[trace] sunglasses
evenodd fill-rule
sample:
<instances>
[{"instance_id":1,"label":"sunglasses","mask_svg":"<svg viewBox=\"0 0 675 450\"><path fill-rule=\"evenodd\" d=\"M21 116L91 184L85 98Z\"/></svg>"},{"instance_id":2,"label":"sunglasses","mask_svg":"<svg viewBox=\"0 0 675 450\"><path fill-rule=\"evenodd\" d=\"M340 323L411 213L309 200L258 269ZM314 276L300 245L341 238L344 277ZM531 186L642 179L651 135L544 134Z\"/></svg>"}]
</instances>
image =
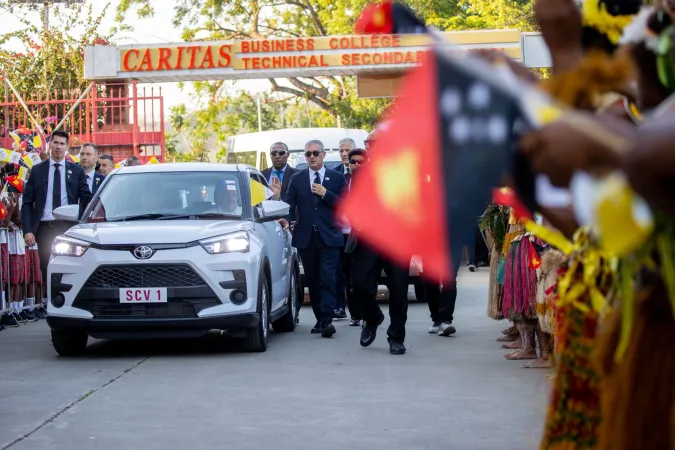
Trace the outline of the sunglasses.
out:
<instances>
[{"instance_id":1,"label":"sunglasses","mask_svg":"<svg viewBox=\"0 0 675 450\"><path fill-rule=\"evenodd\" d=\"M275 157L278 156L282 156L286 155L286 151L272 151L271 150L270 155Z\"/></svg>"},{"instance_id":2,"label":"sunglasses","mask_svg":"<svg viewBox=\"0 0 675 450\"><path fill-rule=\"evenodd\" d=\"M318 157L323 152L317 151L307 151L303 154L306 155L304 156L308 158L313 156L314 157Z\"/></svg>"},{"instance_id":3,"label":"sunglasses","mask_svg":"<svg viewBox=\"0 0 675 450\"><path fill-rule=\"evenodd\" d=\"M351 159L349 162L350 164L355 165L361 165L363 162L363 160L359 160Z\"/></svg>"}]
</instances>

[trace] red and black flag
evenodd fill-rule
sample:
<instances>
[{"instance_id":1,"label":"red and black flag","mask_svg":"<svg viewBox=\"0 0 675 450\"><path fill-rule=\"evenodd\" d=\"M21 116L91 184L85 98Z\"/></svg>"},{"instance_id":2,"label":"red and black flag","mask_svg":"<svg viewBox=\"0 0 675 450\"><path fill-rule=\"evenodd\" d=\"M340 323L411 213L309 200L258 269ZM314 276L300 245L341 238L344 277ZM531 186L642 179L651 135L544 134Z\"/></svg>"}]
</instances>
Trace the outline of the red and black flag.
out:
<instances>
[{"instance_id":1,"label":"red and black flag","mask_svg":"<svg viewBox=\"0 0 675 450\"><path fill-rule=\"evenodd\" d=\"M514 124L522 116L516 94L501 89L495 80L482 75L484 67L475 60L459 59L445 54L443 49L433 48L424 64L412 70L403 80L399 98L386 119L389 125L380 135L369 153L370 163L361 167L362 174L354 180L350 194L340 207L353 225L356 234L378 251L403 265L408 265L412 254L422 257L425 276L435 280L452 280L455 267L460 263L462 248L473 233L478 219L492 199L493 188L501 186L505 174L509 172L513 158Z\"/></svg>"},{"instance_id":2,"label":"red and black flag","mask_svg":"<svg viewBox=\"0 0 675 450\"><path fill-rule=\"evenodd\" d=\"M409 7L402 3L390 0L386 0L381 2L370 4L365 8L355 24L355 32L358 34L418 34L425 33L427 29L426 25L421 21Z\"/></svg>"}]
</instances>

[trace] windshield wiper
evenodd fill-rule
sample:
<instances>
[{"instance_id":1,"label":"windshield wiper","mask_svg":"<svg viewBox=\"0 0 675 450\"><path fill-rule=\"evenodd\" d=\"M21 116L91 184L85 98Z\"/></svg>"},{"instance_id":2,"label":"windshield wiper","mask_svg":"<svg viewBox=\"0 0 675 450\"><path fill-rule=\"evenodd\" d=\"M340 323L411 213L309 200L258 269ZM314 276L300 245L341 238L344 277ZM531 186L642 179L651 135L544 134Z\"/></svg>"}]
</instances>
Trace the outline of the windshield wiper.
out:
<instances>
[{"instance_id":1,"label":"windshield wiper","mask_svg":"<svg viewBox=\"0 0 675 450\"><path fill-rule=\"evenodd\" d=\"M216 213L202 213L200 214L192 214L170 215L166 215L162 217L158 218L158 220L168 220L191 219L221 219L240 220L242 216L230 214Z\"/></svg>"},{"instance_id":2,"label":"windshield wiper","mask_svg":"<svg viewBox=\"0 0 675 450\"><path fill-rule=\"evenodd\" d=\"M109 222L125 221L146 220L158 219L167 216L166 214L154 213L150 213L146 214L133 215L127 216L116 219L106 220Z\"/></svg>"}]
</instances>

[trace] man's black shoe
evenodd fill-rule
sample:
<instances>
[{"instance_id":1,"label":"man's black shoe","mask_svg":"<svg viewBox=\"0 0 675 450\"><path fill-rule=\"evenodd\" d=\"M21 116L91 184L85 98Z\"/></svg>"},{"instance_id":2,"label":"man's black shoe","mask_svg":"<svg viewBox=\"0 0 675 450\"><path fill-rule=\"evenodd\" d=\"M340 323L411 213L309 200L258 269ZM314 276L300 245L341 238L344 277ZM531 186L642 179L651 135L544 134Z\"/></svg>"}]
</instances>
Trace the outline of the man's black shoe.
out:
<instances>
[{"instance_id":1,"label":"man's black shoe","mask_svg":"<svg viewBox=\"0 0 675 450\"><path fill-rule=\"evenodd\" d=\"M347 315L343 307L338 309L334 310L334 318L337 319L343 319L347 318Z\"/></svg>"},{"instance_id":2,"label":"man's black shoe","mask_svg":"<svg viewBox=\"0 0 675 450\"><path fill-rule=\"evenodd\" d=\"M18 327L19 325L15 318L11 315L5 314L0 317L0 323L5 326L8 327Z\"/></svg>"},{"instance_id":3,"label":"man's black shoe","mask_svg":"<svg viewBox=\"0 0 675 450\"><path fill-rule=\"evenodd\" d=\"M330 338L336 333L336 329L335 328L332 324L328 324L322 328L321 335L324 338Z\"/></svg>"},{"instance_id":4,"label":"man's black shoe","mask_svg":"<svg viewBox=\"0 0 675 450\"><path fill-rule=\"evenodd\" d=\"M406 353L406 348L402 343L396 342L390 342L390 353L394 355L402 355Z\"/></svg>"},{"instance_id":5,"label":"man's black shoe","mask_svg":"<svg viewBox=\"0 0 675 450\"><path fill-rule=\"evenodd\" d=\"M383 323L384 319L384 315L382 315L376 324L371 324L367 322L365 326L362 330L360 341L360 345L363 347L367 347L371 345L374 341L376 337L377 332L377 328Z\"/></svg>"},{"instance_id":6,"label":"man's black shoe","mask_svg":"<svg viewBox=\"0 0 675 450\"><path fill-rule=\"evenodd\" d=\"M311 331L311 334L321 334L322 332L322 327L320 323L318 322L317 322Z\"/></svg>"},{"instance_id":7,"label":"man's black shoe","mask_svg":"<svg viewBox=\"0 0 675 450\"><path fill-rule=\"evenodd\" d=\"M34 314L37 318L42 319L46 319L48 316L46 312L42 309L36 309L35 311L34 309Z\"/></svg>"}]
</instances>

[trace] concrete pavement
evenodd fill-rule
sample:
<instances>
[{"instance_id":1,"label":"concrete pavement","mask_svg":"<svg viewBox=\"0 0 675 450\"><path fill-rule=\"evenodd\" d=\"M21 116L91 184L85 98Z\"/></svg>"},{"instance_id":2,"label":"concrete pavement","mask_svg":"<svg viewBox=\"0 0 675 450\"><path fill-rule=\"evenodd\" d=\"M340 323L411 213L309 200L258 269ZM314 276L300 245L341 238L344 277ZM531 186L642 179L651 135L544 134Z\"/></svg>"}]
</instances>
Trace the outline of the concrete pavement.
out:
<instances>
[{"instance_id":1,"label":"concrete pavement","mask_svg":"<svg viewBox=\"0 0 675 450\"><path fill-rule=\"evenodd\" d=\"M327 340L308 333L314 322L310 307L302 308L300 327L292 334L273 334L266 354L247 354L223 340L127 342L94 341L83 358L59 358L51 347L47 325L42 322L0 332L0 450L54 449L83 450L158 449L259 449L269 447L292 450L371 449L517 450L536 449L543 422L549 385L541 371L520 369L519 363L504 360L496 338L505 325L486 318L487 269L475 273L461 272L455 323L459 331L455 337L443 338L426 333L430 318L425 304L410 303L405 356L389 355L384 326L373 345L365 350L358 345L359 330L339 320L335 338Z\"/></svg>"}]
</instances>

